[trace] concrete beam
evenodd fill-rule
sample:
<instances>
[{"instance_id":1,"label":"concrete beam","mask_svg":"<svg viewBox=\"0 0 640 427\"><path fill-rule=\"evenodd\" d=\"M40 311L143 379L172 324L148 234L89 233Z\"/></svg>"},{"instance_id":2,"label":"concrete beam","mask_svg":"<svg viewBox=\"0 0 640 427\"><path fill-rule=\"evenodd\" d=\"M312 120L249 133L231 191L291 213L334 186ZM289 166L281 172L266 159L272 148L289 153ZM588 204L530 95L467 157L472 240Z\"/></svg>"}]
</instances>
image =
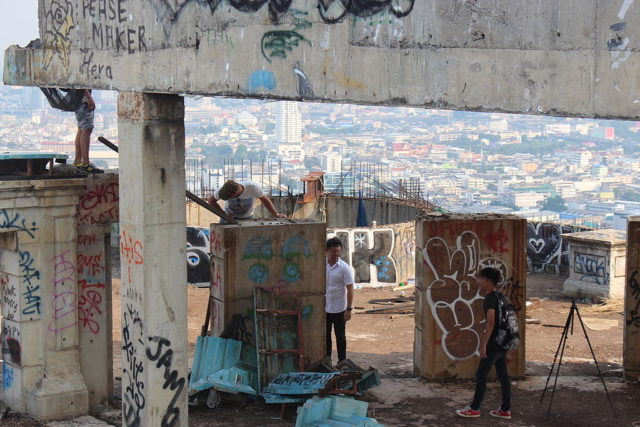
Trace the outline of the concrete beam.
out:
<instances>
[{"instance_id":1,"label":"concrete beam","mask_svg":"<svg viewBox=\"0 0 640 427\"><path fill-rule=\"evenodd\" d=\"M541 1L383 0L372 2L350 2L347 9L343 0L295 0L283 3L265 2L260 6L242 6L243 2L182 0L170 2L157 0L97 1L68 0L64 2L38 2L42 47L23 49L13 46L6 51L4 82L13 85L54 86L168 93L307 100L556 115L634 119L640 117L637 95L640 84L640 3L630 0L545 0Z\"/></svg>"},{"instance_id":2,"label":"concrete beam","mask_svg":"<svg viewBox=\"0 0 640 427\"><path fill-rule=\"evenodd\" d=\"M187 368L188 362L186 272L185 253L186 249L184 145L184 99L174 95L163 95L120 93L118 101L120 148L120 240L122 288L122 393L123 425L128 426L187 426Z\"/></svg>"}]
</instances>

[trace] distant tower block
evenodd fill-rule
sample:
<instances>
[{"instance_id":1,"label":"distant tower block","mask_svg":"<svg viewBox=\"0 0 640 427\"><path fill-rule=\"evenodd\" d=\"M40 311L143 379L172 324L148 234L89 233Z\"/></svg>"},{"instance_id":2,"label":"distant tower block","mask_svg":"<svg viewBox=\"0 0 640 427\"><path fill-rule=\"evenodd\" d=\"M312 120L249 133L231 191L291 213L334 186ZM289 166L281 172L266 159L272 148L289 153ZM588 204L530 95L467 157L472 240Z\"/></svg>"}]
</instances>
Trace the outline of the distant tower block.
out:
<instances>
[{"instance_id":1,"label":"distant tower block","mask_svg":"<svg viewBox=\"0 0 640 427\"><path fill-rule=\"evenodd\" d=\"M452 215L430 214L418 219L416 227L417 244L416 261L416 320L414 350L414 371L417 376L433 379L467 379L474 378L479 356L478 350L484 326L483 297L479 292L476 280L478 272L485 267L496 267L503 275L498 289L506 296L517 311L520 323L521 343L518 349L509 353L509 371L511 376L523 376L525 372L525 339L526 263L525 245L527 225L525 219L510 215Z\"/></svg>"},{"instance_id":2,"label":"distant tower block","mask_svg":"<svg viewBox=\"0 0 640 427\"><path fill-rule=\"evenodd\" d=\"M276 104L276 139L279 144L299 144L301 141L302 132L301 115L296 102L288 101L283 101Z\"/></svg>"}]
</instances>

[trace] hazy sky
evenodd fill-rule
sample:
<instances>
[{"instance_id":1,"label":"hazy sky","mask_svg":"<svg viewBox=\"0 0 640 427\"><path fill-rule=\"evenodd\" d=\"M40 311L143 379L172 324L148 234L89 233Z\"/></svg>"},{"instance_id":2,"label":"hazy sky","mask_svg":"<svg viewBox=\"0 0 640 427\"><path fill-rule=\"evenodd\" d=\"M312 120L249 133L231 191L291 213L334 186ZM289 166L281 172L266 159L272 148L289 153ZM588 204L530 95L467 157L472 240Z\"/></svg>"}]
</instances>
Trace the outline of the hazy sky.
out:
<instances>
[{"instance_id":1,"label":"hazy sky","mask_svg":"<svg viewBox=\"0 0 640 427\"><path fill-rule=\"evenodd\" d=\"M31 40L38 38L37 0L0 0L0 50L2 53L2 58L4 58L4 51L9 45L18 44L23 47ZM0 74L2 74L2 66L0 66Z\"/></svg>"},{"instance_id":2,"label":"hazy sky","mask_svg":"<svg viewBox=\"0 0 640 427\"><path fill-rule=\"evenodd\" d=\"M25 45L30 41L38 37L37 0L0 0L0 48L3 51L10 45L14 44Z\"/></svg>"}]
</instances>

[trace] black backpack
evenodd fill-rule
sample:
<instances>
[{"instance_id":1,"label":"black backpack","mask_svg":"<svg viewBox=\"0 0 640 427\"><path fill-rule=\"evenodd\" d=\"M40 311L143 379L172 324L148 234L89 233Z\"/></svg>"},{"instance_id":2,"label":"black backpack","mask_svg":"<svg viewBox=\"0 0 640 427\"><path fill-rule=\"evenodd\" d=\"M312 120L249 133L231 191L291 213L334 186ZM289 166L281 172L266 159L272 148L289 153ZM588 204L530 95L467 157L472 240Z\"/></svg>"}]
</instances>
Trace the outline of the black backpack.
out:
<instances>
[{"instance_id":1,"label":"black backpack","mask_svg":"<svg viewBox=\"0 0 640 427\"><path fill-rule=\"evenodd\" d=\"M514 350L520 345L520 337L518 319L517 315L512 305L509 303L504 295L498 292L498 309L496 323L496 327L497 329L495 339L496 343L500 349L507 350Z\"/></svg>"}]
</instances>

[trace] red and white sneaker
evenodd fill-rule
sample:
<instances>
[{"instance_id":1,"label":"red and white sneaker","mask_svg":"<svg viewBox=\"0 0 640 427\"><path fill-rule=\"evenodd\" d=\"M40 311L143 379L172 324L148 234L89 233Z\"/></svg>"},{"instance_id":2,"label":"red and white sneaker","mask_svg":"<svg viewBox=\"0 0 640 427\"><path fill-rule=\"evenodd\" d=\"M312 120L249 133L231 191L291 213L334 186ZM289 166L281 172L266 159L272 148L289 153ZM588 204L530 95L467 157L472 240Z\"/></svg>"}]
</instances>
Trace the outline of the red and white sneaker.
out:
<instances>
[{"instance_id":1,"label":"red and white sneaker","mask_svg":"<svg viewBox=\"0 0 640 427\"><path fill-rule=\"evenodd\" d=\"M461 417L466 418L476 418L480 417L480 411L478 411L471 409L468 405L467 407L460 409L456 410L456 414Z\"/></svg>"},{"instance_id":2,"label":"red and white sneaker","mask_svg":"<svg viewBox=\"0 0 640 427\"><path fill-rule=\"evenodd\" d=\"M500 407L499 409L494 411L490 411L490 415L497 418L506 419L511 419L512 417L511 412L509 411L503 411Z\"/></svg>"}]
</instances>

